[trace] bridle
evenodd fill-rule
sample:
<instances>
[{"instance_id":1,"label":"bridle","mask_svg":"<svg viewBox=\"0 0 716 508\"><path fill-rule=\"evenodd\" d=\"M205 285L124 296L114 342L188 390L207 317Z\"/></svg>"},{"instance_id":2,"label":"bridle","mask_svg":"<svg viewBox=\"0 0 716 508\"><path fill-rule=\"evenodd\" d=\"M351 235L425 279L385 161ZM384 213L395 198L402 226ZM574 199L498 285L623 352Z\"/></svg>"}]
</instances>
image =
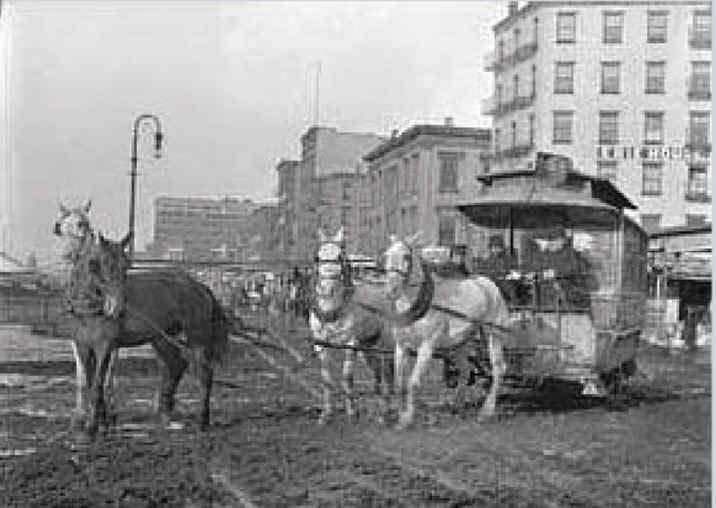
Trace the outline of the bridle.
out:
<instances>
[{"instance_id":1,"label":"bridle","mask_svg":"<svg viewBox=\"0 0 716 508\"><path fill-rule=\"evenodd\" d=\"M411 248L403 243L401 243L400 247L394 247L403 249L403 253L394 253L386 252L386 261L395 256L402 256L402 262L397 265L399 266L390 266L390 264L386 262L385 271L388 275L392 273L398 274L403 280L407 280L410 276L412 272L413 258L413 252Z\"/></svg>"},{"instance_id":2,"label":"bridle","mask_svg":"<svg viewBox=\"0 0 716 508\"><path fill-rule=\"evenodd\" d=\"M340 318L343 314L347 306L353 288L350 267L346 256L344 247L342 243L332 242L325 242L318 250L315 259L315 271L317 285L321 281L333 281L343 286L344 290L344 297L342 303L335 309L329 312L323 311L319 308L317 294L312 299L312 310L319 320L324 323L333 322ZM322 257L322 252L327 245L334 246L337 250L337 255L334 257ZM334 269L328 270L322 270L321 267L331 267Z\"/></svg>"}]
</instances>

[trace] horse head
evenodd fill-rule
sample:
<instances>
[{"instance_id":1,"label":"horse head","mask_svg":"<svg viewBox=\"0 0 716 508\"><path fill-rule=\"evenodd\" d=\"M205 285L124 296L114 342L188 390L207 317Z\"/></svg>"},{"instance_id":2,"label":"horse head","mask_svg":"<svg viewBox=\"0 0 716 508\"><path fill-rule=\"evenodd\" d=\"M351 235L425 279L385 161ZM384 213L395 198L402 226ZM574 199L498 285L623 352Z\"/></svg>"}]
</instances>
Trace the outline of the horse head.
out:
<instances>
[{"instance_id":1,"label":"horse head","mask_svg":"<svg viewBox=\"0 0 716 508\"><path fill-rule=\"evenodd\" d=\"M117 318L122 314L126 303L125 297L127 272L130 265L130 260L126 250L131 238L129 233L119 241L115 241L105 238L100 232L90 255L89 267L93 272L93 276L98 280L104 299L104 314L110 317Z\"/></svg>"},{"instance_id":2,"label":"horse head","mask_svg":"<svg viewBox=\"0 0 716 508\"><path fill-rule=\"evenodd\" d=\"M384 267L386 274L386 288L387 296L392 300L397 299L402 289L409 281L413 266L413 252L422 233L419 232L408 238L400 239L395 235L390 235L390 244L384 254Z\"/></svg>"},{"instance_id":3,"label":"horse head","mask_svg":"<svg viewBox=\"0 0 716 508\"><path fill-rule=\"evenodd\" d=\"M316 294L319 307L323 310L332 310L343 304L346 289L350 286L350 268L347 260L343 229L342 226L334 236L327 236L320 228L318 232L319 240L319 246L316 257Z\"/></svg>"},{"instance_id":4,"label":"horse head","mask_svg":"<svg viewBox=\"0 0 716 508\"><path fill-rule=\"evenodd\" d=\"M67 258L75 258L82 246L88 239L92 237L92 230L89 220L89 213L91 206L91 200L87 200L83 205L75 208L68 208L60 203L58 216L55 221L53 229L53 233L64 241L63 256Z\"/></svg>"}]
</instances>

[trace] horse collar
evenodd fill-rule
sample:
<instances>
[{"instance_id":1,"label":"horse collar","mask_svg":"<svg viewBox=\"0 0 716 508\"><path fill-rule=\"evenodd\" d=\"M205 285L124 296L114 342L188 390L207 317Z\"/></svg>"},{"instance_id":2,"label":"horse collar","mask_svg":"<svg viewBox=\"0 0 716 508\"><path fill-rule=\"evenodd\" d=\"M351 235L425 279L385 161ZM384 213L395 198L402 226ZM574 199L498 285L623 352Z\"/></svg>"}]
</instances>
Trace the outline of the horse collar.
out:
<instances>
[{"instance_id":1,"label":"horse collar","mask_svg":"<svg viewBox=\"0 0 716 508\"><path fill-rule=\"evenodd\" d=\"M349 300L350 300L350 294L346 294L340 306L333 310L329 311L324 311L319 308L314 297L311 307L311 310L321 323L332 323L337 321L345 315Z\"/></svg>"},{"instance_id":2,"label":"horse collar","mask_svg":"<svg viewBox=\"0 0 716 508\"><path fill-rule=\"evenodd\" d=\"M408 310L397 314L397 319L398 323L405 326L411 324L424 316L431 307L434 294L434 281L426 266L423 266L423 280L420 286L420 289L416 298L413 302Z\"/></svg>"}]
</instances>

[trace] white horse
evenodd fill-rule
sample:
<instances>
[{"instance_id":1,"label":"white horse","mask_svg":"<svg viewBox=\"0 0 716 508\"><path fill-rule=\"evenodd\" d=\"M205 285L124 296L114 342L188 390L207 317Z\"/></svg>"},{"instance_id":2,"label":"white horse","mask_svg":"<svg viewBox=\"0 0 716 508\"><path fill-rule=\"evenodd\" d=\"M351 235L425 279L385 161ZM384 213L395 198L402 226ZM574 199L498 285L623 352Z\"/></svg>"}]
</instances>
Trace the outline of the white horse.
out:
<instances>
[{"instance_id":1,"label":"white horse","mask_svg":"<svg viewBox=\"0 0 716 508\"><path fill-rule=\"evenodd\" d=\"M383 345L386 333L384 322L379 316L364 309L353 300L355 293L350 280L343 238L342 227L335 236L329 238L319 229L320 245L317 256L317 278L315 288L315 301L309 316L309 326L314 340L321 341L337 346L346 346L342 372L342 388L346 398L346 415L352 419L356 416L353 373L356 352L349 347L369 348ZM375 393L381 397L382 407L378 418L382 419L392 387L392 363L384 361L384 355L368 351L359 354L373 371L375 382ZM323 382L323 408L318 424L325 424L333 413L331 398L334 385L329 364L330 348L318 345L315 348L321 364L321 374ZM376 288L375 293L380 294L380 288Z\"/></svg>"},{"instance_id":2,"label":"white horse","mask_svg":"<svg viewBox=\"0 0 716 508\"><path fill-rule=\"evenodd\" d=\"M54 225L54 234L64 241L62 256L68 263L72 263L84 249L101 239L101 235L97 235L91 228L88 215L91 207L91 201L87 200L84 204L76 208L68 208L61 204L58 216ZM76 393L75 408L73 416L73 424L83 421L88 411L88 402L85 397L87 390L91 373L88 372L78 350L78 344L74 339L71 343L76 366ZM105 384L105 389L110 407L113 405L113 394L117 388L114 373L118 352L114 349L110 356L108 371ZM72 290L70 286L73 282L73 276L70 272L66 282L66 292L69 297ZM122 246L126 245L130 238L128 234L121 242ZM113 310L105 307L105 312L113 313Z\"/></svg>"},{"instance_id":3,"label":"white horse","mask_svg":"<svg viewBox=\"0 0 716 508\"><path fill-rule=\"evenodd\" d=\"M415 395L436 349L451 350L462 365L467 367L467 347L472 339L484 339L480 345L488 350L492 382L480 412L481 419L494 415L497 395L506 367L503 350L503 343L492 324L503 329L509 327L510 321L508 309L496 285L489 279L481 276L466 278L442 278L432 273L422 258L422 281L418 295L411 297L409 284L413 263L413 248L417 240L417 236L402 241L392 235L391 244L385 253L385 265L387 276L385 291L388 298L394 304L393 331L395 343L395 381L402 408L399 417L398 428L405 428L413 422L415 408ZM409 350L417 352L417 358L406 387L406 354Z\"/></svg>"}]
</instances>

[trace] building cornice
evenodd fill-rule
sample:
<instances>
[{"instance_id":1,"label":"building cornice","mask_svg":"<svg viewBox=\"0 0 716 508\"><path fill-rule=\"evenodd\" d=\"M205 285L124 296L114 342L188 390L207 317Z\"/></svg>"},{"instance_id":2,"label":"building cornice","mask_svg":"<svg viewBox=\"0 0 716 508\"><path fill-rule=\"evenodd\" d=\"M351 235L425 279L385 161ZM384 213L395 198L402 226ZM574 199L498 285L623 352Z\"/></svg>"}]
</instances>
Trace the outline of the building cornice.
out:
<instances>
[{"instance_id":1,"label":"building cornice","mask_svg":"<svg viewBox=\"0 0 716 508\"><path fill-rule=\"evenodd\" d=\"M634 6L657 7L674 6L672 7L706 6L710 7L711 3L707 0L596 0L540 0L538 1L531 1L512 15L509 15L494 25L492 30L496 33L510 28L512 24L523 17L530 12L542 7L564 7L577 9L584 7L602 6L607 7L629 7Z\"/></svg>"},{"instance_id":2,"label":"building cornice","mask_svg":"<svg viewBox=\"0 0 716 508\"><path fill-rule=\"evenodd\" d=\"M433 125L416 125L411 127L396 137L389 140L381 144L363 157L363 161L374 162L388 154L408 145L415 140L423 136L429 136L446 139L461 139L474 140L484 145L484 149L489 149L491 141L491 130L486 128L478 128L456 127ZM437 144L437 139L436 142L431 144Z\"/></svg>"}]
</instances>

